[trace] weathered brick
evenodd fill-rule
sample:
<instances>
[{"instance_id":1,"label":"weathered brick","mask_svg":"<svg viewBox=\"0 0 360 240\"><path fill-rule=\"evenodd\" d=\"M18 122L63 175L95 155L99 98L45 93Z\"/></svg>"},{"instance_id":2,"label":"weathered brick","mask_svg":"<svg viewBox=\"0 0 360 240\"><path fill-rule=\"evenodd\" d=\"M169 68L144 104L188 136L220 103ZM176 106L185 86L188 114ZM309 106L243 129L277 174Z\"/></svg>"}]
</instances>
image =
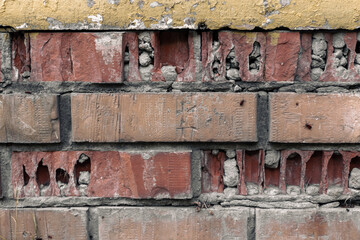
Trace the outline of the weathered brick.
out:
<instances>
[{"instance_id":1,"label":"weathered brick","mask_svg":"<svg viewBox=\"0 0 360 240\"><path fill-rule=\"evenodd\" d=\"M270 142L310 143L355 143L359 142L360 128L356 123L360 121L358 114L359 109L360 97L358 94L306 94L284 93L275 93L270 95Z\"/></svg>"},{"instance_id":2,"label":"weathered brick","mask_svg":"<svg viewBox=\"0 0 360 240\"><path fill-rule=\"evenodd\" d=\"M12 36L12 70L12 80L15 81L20 81L29 77L30 73L31 66L30 65L30 41L29 34L27 33L22 33L18 32L20 33L14 33Z\"/></svg>"},{"instance_id":3,"label":"weathered brick","mask_svg":"<svg viewBox=\"0 0 360 240\"><path fill-rule=\"evenodd\" d=\"M7 143L44 143L59 142L60 138L58 114L57 97L56 95L34 95L4 94L0 96L0 142Z\"/></svg>"},{"instance_id":4,"label":"weathered brick","mask_svg":"<svg viewBox=\"0 0 360 240\"><path fill-rule=\"evenodd\" d=\"M124 63L123 58L126 38L123 38L123 33L87 33L71 32L59 33L50 32L48 33L34 33L30 34L31 72L31 81L70 81L93 82L123 82L123 67Z\"/></svg>"},{"instance_id":5,"label":"weathered brick","mask_svg":"<svg viewBox=\"0 0 360 240\"><path fill-rule=\"evenodd\" d=\"M240 208L219 208L208 210L205 209L198 212L193 208L148 207L144 208L134 207L120 207L116 208L106 207L102 207L98 209L99 233L99 239L103 240L112 239L206 239L247 239L247 228L248 220L253 213L250 209Z\"/></svg>"},{"instance_id":6,"label":"weathered brick","mask_svg":"<svg viewBox=\"0 0 360 240\"><path fill-rule=\"evenodd\" d=\"M360 210L356 208L348 210L346 209L322 209L318 210L314 209L305 210L303 209L299 210L263 209L256 209L256 239L287 239L356 239L360 239Z\"/></svg>"},{"instance_id":7,"label":"weathered brick","mask_svg":"<svg viewBox=\"0 0 360 240\"><path fill-rule=\"evenodd\" d=\"M2 208L0 211L0 236L5 239L74 239L79 240L84 239L88 239L87 228L87 208L62 208L22 209L6 209Z\"/></svg>"},{"instance_id":8,"label":"weathered brick","mask_svg":"<svg viewBox=\"0 0 360 240\"><path fill-rule=\"evenodd\" d=\"M202 173L201 180L202 178L202 191L203 193L214 192L223 192L224 187L223 180L223 164L226 158L226 156L224 152L220 152L216 155L212 154L212 151L204 151L204 155L203 156L201 165Z\"/></svg>"},{"instance_id":9,"label":"weathered brick","mask_svg":"<svg viewBox=\"0 0 360 240\"><path fill-rule=\"evenodd\" d=\"M162 142L169 141L181 142L188 141L211 141L252 142L257 141L256 128L256 94L212 93L201 94L186 93L182 94L154 93L134 93L130 94L72 94L71 100L72 110L72 122L73 142L108 142L131 141L158 141Z\"/></svg>"},{"instance_id":10,"label":"weathered brick","mask_svg":"<svg viewBox=\"0 0 360 240\"><path fill-rule=\"evenodd\" d=\"M300 49L300 32L271 32L267 33L266 44L266 52L265 75L266 81L292 81L294 80L297 67L297 63Z\"/></svg>"},{"instance_id":11,"label":"weathered brick","mask_svg":"<svg viewBox=\"0 0 360 240\"><path fill-rule=\"evenodd\" d=\"M14 192L20 197L49 196L74 196L107 197L152 198L192 198L191 185L191 152L136 152L98 151L65 151L63 152L14 152L12 158L12 176ZM87 183L83 184L81 178L82 172L89 172L90 177Z\"/></svg>"}]
</instances>

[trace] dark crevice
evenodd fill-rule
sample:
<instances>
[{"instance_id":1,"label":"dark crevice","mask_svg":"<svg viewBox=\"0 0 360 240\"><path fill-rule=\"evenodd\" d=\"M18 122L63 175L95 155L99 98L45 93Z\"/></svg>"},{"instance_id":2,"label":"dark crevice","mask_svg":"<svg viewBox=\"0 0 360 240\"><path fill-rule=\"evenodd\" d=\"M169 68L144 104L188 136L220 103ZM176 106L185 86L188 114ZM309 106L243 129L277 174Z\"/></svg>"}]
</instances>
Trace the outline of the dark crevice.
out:
<instances>
[{"instance_id":1,"label":"dark crevice","mask_svg":"<svg viewBox=\"0 0 360 240\"><path fill-rule=\"evenodd\" d=\"M70 178L68 173L64 170L60 168L59 167L56 171L56 182L62 182L60 183L68 184L69 182L69 178Z\"/></svg>"},{"instance_id":2,"label":"dark crevice","mask_svg":"<svg viewBox=\"0 0 360 240\"><path fill-rule=\"evenodd\" d=\"M26 171L24 164L23 166L23 171L24 185L25 187L29 182L30 178Z\"/></svg>"}]
</instances>

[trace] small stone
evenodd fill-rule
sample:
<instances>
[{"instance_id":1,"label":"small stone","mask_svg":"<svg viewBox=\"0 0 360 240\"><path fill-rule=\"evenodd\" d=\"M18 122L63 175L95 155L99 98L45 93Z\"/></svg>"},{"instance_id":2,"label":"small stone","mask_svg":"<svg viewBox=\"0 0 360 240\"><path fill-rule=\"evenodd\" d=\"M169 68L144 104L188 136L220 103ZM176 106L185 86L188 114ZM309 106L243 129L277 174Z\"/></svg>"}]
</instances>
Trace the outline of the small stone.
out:
<instances>
[{"instance_id":1,"label":"small stone","mask_svg":"<svg viewBox=\"0 0 360 240\"><path fill-rule=\"evenodd\" d=\"M91 158L88 157L88 156L82 153L79 157L78 161L79 163L83 163Z\"/></svg>"},{"instance_id":2,"label":"small stone","mask_svg":"<svg viewBox=\"0 0 360 240\"><path fill-rule=\"evenodd\" d=\"M241 80L239 70L235 69L230 69L226 71L226 77L231 80Z\"/></svg>"},{"instance_id":3,"label":"small stone","mask_svg":"<svg viewBox=\"0 0 360 240\"><path fill-rule=\"evenodd\" d=\"M321 75L322 75L323 71L321 68L313 68L312 70L311 68L311 72L310 76L313 81L315 81L319 80Z\"/></svg>"},{"instance_id":4,"label":"small stone","mask_svg":"<svg viewBox=\"0 0 360 240\"><path fill-rule=\"evenodd\" d=\"M152 61L151 57L150 57L149 53L145 52L144 52L140 54L139 58L139 62L141 66L146 67L150 65Z\"/></svg>"},{"instance_id":5,"label":"small stone","mask_svg":"<svg viewBox=\"0 0 360 240\"><path fill-rule=\"evenodd\" d=\"M249 57L254 58L256 58L260 56L260 44L254 44L253 47L253 49L249 56Z\"/></svg>"},{"instance_id":6,"label":"small stone","mask_svg":"<svg viewBox=\"0 0 360 240\"><path fill-rule=\"evenodd\" d=\"M140 72L141 79L144 81L150 81L151 79L151 70L153 69L153 65L151 63L149 66L145 67L140 66L139 70Z\"/></svg>"},{"instance_id":7,"label":"small stone","mask_svg":"<svg viewBox=\"0 0 360 240\"><path fill-rule=\"evenodd\" d=\"M336 33L334 34L333 35L333 44L334 48L341 48L345 47L345 44L344 37L343 33Z\"/></svg>"},{"instance_id":8,"label":"small stone","mask_svg":"<svg viewBox=\"0 0 360 240\"><path fill-rule=\"evenodd\" d=\"M292 195L300 195L301 191L299 186L289 185L286 190L287 194Z\"/></svg>"},{"instance_id":9,"label":"small stone","mask_svg":"<svg viewBox=\"0 0 360 240\"><path fill-rule=\"evenodd\" d=\"M360 54L359 53L355 55L355 62L356 64L360 64Z\"/></svg>"},{"instance_id":10,"label":"small stone","mask_svg":"<svg viewBox=\"0 0 360 240\"><path fill-rule=\"evenodd\" d=\"M79 184L84 184L88 185L90 181L90 172L86 171L82 171L80 172L79 181L78 179Z\"/></svg>"},{"instance_id":11,"label":"small stone","mask_svg":"<svg viewBox=\"0 0 360 240\"><path fill-rule=\"evenodd\" d=\"M235 51L233 50L231 50L228 55L227 58L231 59L235 58Z\"/></svg>"},{"instance_id":12,"label":"small stone","mask_svg":"<svg viewBox=\"0 0 360 240\"><path fill-rule=\"evenodd\" d=\"M280 189L278 187L272 186L267 187L264 191L264 194L273 196L275 195L279 195L280 193Z\"/></svg>"},{"instance_id":13,"label":"small stone","mask_svg":"<svg viewBox=\"0 0 360 240\"><path fill-rule=\"evenodd\" d=\"M315 185L309 185L306 189L306 194L313 196L318 195L319 193L319 185L313 184Z\"/></svg>"},{"instance_id":14,"label":"small stone","mask_svg":"<svg viewBox=\"0 0 360 240\"><path fill-rule=\"evenodd\" d=\"M251 63L253 64L250 64L249 68L252 69L257 69L257 65L255 63Z\"/></svg>"},{"instance_id":15,"label":"small stone","mask_svg":"<svg viewBox=\"0 0 360 240\"><path fill-rule=\"evenodd\" d=\"M322 57L324 51L326 53L327 48L327 44L325 40L319 40L315 39L313 42L312 46L312 50L314 54L319 56Z\"/></svg>"},{"instance_id":16,"label":"small stone","mask_svg":"<svg viewBox=\"0 0 360 240\"><path fill-rule=\"evenodd\" d=\"M139 49L150 53L151 52L153 52L153 49L150 43L148 42L144 42L146 43L140 43L139 45Z\"/></svg>"},{"instance_id":17,"label":"small stone","mask_svg":"<svg viewBox=\"0 0 360 240\"><path fill-rule=\"evenodd\" d=\"M230 159L235 158L236 154L236 151L234 150L226 150L226 156Z\"/></svg>"},{"instance_id":18,"label":"small stone","mask_svg":"<svg viewBox=\"0 0 360 240\"><path fill-rule=\"evenodd\" d=\"M337 77L338 76L343 76L347 69L342 66L340 66L336 68Z\"/></svg>"},{"instance_id":19,"label":"small stone","mask_svg":"<svg viewBox=\"0 0 360 240\"><path fill-rule=\"evenodd\" d=\"M341 59L339 58L343 57L343 53L342 49L335 49L334 54L335 57Z\"/></svg>"},{"instance_id":20,"label":"small stone","mask_svg":"<svg viewBox=\"0 0 360 240\"><path fill-rule=\"evenodd\" d=\"M333 62L333 66L336 68L340 66L340 59L339 58L335 58Z\"/></svg>"},{"instance_id":21,"label":"small stone","mask_svg":"<svg viewBox=\"0 0 360 240\"><path fill-rule=\"evenodd\" d=\"M350 174L349 181L349 187L352 188L356 189L360 189L360 169L358 168L353 168Z\"/></svg>"},{"instance_id":22,"label":"small stone","mask_svg":"<svg viewBox=\"0 0 360 240\"><path fill-rule=\"evenodd\" d=\"M239 181L239 174L236 160L234 159L230 159L225 161L224 162L224 174L223 181L225 185L229 187L236 187Z\"/></svg>"},{"instance_id":23,"label":"small stone","mask_svg":"<svg viewBox=\"0 0 360 240\"><path fill-rule=\"evenodd\" d=\"M79 186L79 191L81 196L87 196L87 193L88 185L82 184Z\"/></svg>"},{"instance_id":24,"label":"small stone","mask_svg":"<svg viewBox=\"0 0 360 240\"><path fill-rule=\"evenodd\" d=\"M267 150L265 156L265 166L268 168L278 168L280 160L280 151L271 150Z\"/></svg>"},{"instance_id":25,"label":"small stone","mask_svg":"<svg viewBox=\"0 0 360 240\"><path fill-rule=\"evenodd\" d=\"M143 42L150 42L151 40L150 32L142 32L138 34L138 39Z\"/></svg>"},{"instance_id":26,"label":"small stone","mask_svg":"<svg viewBox=\"0 0 360 240\"><path fill-rule=\"evenodd\" d=\"M230 60L230 68L234 68L238 70L239 68L239 63L235 60L237 59L233 58Z\"/></svg>"},{"instance_id":27,"label":"small stone","mask_svg":"<svg viewBox=\"0 0 360 240\"><path fill-rule=\"evenodd\" d=\"M255 195L259 193L259 188L257 184L253 183L249 183L251 182L247 183L246 184L247 194L250 195Z\"/></svg>"},{"instance_id":28,"label":"small stone","mask_svg":"<svg viewBox=\"0 0 360 240\"><path fill-rule=\"evenodd\" d=\"M219 151L218 149L213 149L212 151L212 155L218 155Z\"/></svg>"},{"instance_id":29,"label":"small stone","mask_svg":"<svg viewBox=\"0 0 360 240\"><path fill-rule=\"evenodd\" d=\"M124 55L124 63L129 63L129 52L125 52Z\"/></svg>"},{"instance_id":30,"label":"small stone","mask_svg":"<svg viewBox=\"0 0 360 240\"><path fill-rule=\"evenodd\" d=\"M229 198L236 195L238 192L237 188L225 188L224 190L224 194L226 198Z\"/></svg>"},{"instance_id":31,"label":"small stone","mask_svg":"<svg viewBox=\"0 0 360 240\"><path fill-rule=\"evenodd\" d=\"M328 187L327 191L327 195L332 196L340 196L343 192L343 187L342 187L339 185L335 185Z\"/></svg>"},{"instance_id":32,"label":"small stone","mask_svg":"<svg viewBox=\"0 0 360 240\"><path fill-rule=\"evenodd\" d=\"M340 60L340 65L345 67L347 64L348 63L346 58L344 57L343 56Z\"/></svg>"},{"instance_id":33,"label":"small stone","mask_svg":"<svg viewBox=\"0 0 360 240\"><path fill-rule=\"evenodd\" d=\"M125 82L128 78L129 72L129 64L124 64L124 70L123 68L124 76L124 77Z\"/></svg>"},{"instance_id":34,"label":"small stone","mask_svg":"<svg viewBox=\"0 0 360 240\"><path fill-rule=\"evenodd\" d=\"M316 40L325 39L324 34L319 32L314 34L313 35L313 39L318 39Z\"/></svg>"},{"instance_id":35,"label":"small stone","mask_svg":"<svg viewBox=\"0 0 360 240\"><path fill-rule=\"evenodd\" d=\"M161 69L162 74L165 79L165 81L176 81L177 77L176 68L175 66L163 66Z\"/></svg>"},{"instance_id":36,"label":"small stone","mask_svg":"<svg viewBox=\"0 0 360 240\"><path fill-rule=\"evenodd\" d=\"M234 87L234 92L240 92L242 89L240 86L236 85Z\"/></svg>"},{"instance_id":37,"label":"small stone","mask_svg":"<svg viewBox=\"0 0 360 240\"><path fill-rule=\"evenodd\" d=\"M311 63L311 68L320 68L324 69L326 65L324 60L321 58L320 57L320 61L316 60L313 60Z\"/></svg>"}]
</instances>

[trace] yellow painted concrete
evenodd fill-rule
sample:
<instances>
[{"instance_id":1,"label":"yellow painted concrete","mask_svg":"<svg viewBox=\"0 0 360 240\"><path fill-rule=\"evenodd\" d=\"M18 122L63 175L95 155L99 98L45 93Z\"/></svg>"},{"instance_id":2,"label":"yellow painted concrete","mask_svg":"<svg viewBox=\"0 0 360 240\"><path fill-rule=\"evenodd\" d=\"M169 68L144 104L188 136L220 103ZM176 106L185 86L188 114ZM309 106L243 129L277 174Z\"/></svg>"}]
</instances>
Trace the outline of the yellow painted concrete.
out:
<instances>
[{"instance_id":1,"label":"yellow painted concrete","mask_svg":"<svg viewBox=\"0 0 360 240\"><path fill-rule=\"evenodd\" d=\"M231 0L160 0L156 1L150 0L0 0L0 25L25 30L70 29L142 29L195 28L206 25L209 29L217 29L225 27L244 30L259 27L265 29L272 29L280 27L285 27L291 29L354 29L360 27L360 0L354 0Z\"/></svg>"}]
</instances>

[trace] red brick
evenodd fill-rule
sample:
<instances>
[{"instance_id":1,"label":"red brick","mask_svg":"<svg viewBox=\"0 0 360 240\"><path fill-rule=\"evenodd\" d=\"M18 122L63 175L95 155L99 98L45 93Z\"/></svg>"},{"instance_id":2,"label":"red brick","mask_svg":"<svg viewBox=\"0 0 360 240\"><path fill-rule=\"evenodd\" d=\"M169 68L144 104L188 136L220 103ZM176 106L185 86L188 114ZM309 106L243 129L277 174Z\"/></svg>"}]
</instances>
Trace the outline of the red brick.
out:
<instances>
[{"instance_id":1,"label":"red brick","mask_svg":"<svg viewBox=\"0 0 360 240\"><path fill-rule=\"evenodd\" d=\"M0 211L0 236L5 239L73 239L75 240L88 239L87 230L87 208L61 208L19 209L6 209L2 208Z\"/></svg>"},{"instance_id":2,"label":"red brick","mask_svg":"<svg viewBox=\"0 0 360 240\"><path fill-rule=\"evenodd\" d=\"M266 52L265 75L266 81L292 81L294 80L297 67L297 63L300 49L300 32L271 32L267 33L266 44Z\"/></svg>"},{"instance_id":3,"label":"red brick","mask_svg":"<svg viewBox=\"0 0 360 240\"><path fill-rule=\"evenodd\" d=\"M355 143L359 142L360 128L356 123L360 121L358 114L359 110L360 98L358 94L306 94L284 93L275 93L270 95L270 142L299 143Z\"/></svg>"},{"instance_id":4,"label":"red brick","mask_svg":"<svg viewBox=\"0 0 360 240\"><path fill-rule=\"evenodd\" d=\"M296 75L303 81L311 81L310 75L311 69L311 65L312 57L311 59L312 51L312 34L310 33L302 33L301 36L301 54L300 54L297 66Z\"/></svg>"},{"instance_id":5,"label":"red brick","mask_svg":"<svg viewBox=\"0 0 360 240\"><path fill-rule=\"evenodd\" d=\"M204 209L197 213L194 207L190 208L151 207L142 208L136 207L119 207L115 208L107 207L98 208L99 234L99 239L103 240L112 239L183 239L240 239L247 239L247 228L248 220L253 213L250 209L240 208L219 208L208 210Z\"/></svg>"},{"instance_id":6,"label":"red brick","mask_svg":"<svg viewBox=\"0 0 360 240\"><path fill-rule=\"evenodd\" d=\"M215 55L220 62L220 66L218 75L219 79L226 81L226 66L225 68L226 59L232 49L235 51L235 58L239 65L240 76L242 81L264 81L264 66L265 58L266 36L264 33L241 33L225 31L220 31L218 35L219 48L214 50L213 41L215 41L215 37L213 32L204 32L202 35L202 54L203 76L203 81L216 81L211 73ZM251 73L249 70L249 56L253 49L253 45L255 41L260 42L260 55L261 53L260 68L257 73Z\"/></svg>"},{"instance_id":7,"label":"red brick","mask_svg":"<svg viewBox=\"0 0 360 240\"><path fill-rule=\"evenodd\" d=\"M72 122L73 142L108 142L131 141L142 141L146 142L155 141L163 142L168 141L172 142L199 141L252 142L257 141L256 128L256 94L212 93L186 93L182 94L160 93L134 93L130 94L72 94Z\"/></svg>"},{"instance_id":8,"label":"red brick","mask_svg":"<svg viewBox=\"0 0 360 240\"><path fill-rule=\"evenodd\" d=\"M31 81L70 81L93 82L122 82L123 78L123 56L125 48L123 45L123 33L80 33L74 32L58 33L50 32L48 33L36 33L30 34L30 39L31 47L30 51L31 55Z\"/></svg>"},{"instance_id":9,"label":"red brick","mask_svg":"<svg viewBox=\"0 0 360 240\"><path fill-rule=\"evenodd\" d=\"M344 239L360 239L360 213L359 209L355 208L349 211L346 209L322 209L318 210L314 209L289 210L275 209L256 209L256 239L262 240L271 239L285 240L292 239Z\"/></svg>"},{"instance_id":10,"label":"red brick","mask_svg":"<svg viewBox=\"0 0 360 240\"><path fill-rule=\"evenodd\" d=\"M12 158L12 176L14 192L18 192L20 197L51 196L80 196L81 194L78 179L80 171L90 171L90 181L84 195L91 197L118 197L141 198L192 198L191 185L191 152L139 152L139 153L108 151L109 152L93 151L71 151L69 152L14 152ZM68 182L61 192L56 180L56 173L58 169L64 169L68 175ZM76 164L82 153L88 156L90 160L86 165ZM48 173L38 171L40 163L48 168ZM40 191L40 184L49 185Z\"/></svg>"},{"instance_id":11,"label":"red brick","mask_svg":"<svg viewBox=\"0 0 360 240\"><path fill-rule=\"evenodd\" d=\"M201 170L202 168L202 177L201 175L202 183L202 193L215 192L223 192L224 187L223 180L223 164L226 158L226 156L224 152L220 152L216 155L212 155L212 151L204 151L204 156L202 159Z\"/></svg>"},{"instance_id":12,"label":"red brick","mask_svg":"<svg viewBox=\"0 0 360 240\"><path fill-rule=\"evenodd\" d=\"M56 95L34 95L4 94L0 96L0 142L5 143L43 143L60 142L60 138L58 114L57 97Z\"/></svg>"}]
</instances>

